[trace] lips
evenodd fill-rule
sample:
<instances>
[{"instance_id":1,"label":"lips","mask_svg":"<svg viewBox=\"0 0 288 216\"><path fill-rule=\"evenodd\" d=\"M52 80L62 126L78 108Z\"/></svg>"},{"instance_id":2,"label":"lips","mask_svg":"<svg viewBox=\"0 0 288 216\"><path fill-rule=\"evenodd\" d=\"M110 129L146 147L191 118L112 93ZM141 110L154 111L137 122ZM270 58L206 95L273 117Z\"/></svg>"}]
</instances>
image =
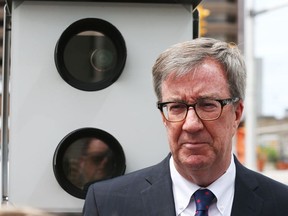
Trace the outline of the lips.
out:
<instances>
[{"instance_id":1,"label":"lips","mask_svg":"<svg viewBox=\"0 0 288 216\"><path fill-rule=\"evenodd\" d=\"M205 147L205 146L209 144L206 142L185 142L187 143L182 143L181 145L186 148L190 149L201 148Z\"/></svg>"}]
</instances>

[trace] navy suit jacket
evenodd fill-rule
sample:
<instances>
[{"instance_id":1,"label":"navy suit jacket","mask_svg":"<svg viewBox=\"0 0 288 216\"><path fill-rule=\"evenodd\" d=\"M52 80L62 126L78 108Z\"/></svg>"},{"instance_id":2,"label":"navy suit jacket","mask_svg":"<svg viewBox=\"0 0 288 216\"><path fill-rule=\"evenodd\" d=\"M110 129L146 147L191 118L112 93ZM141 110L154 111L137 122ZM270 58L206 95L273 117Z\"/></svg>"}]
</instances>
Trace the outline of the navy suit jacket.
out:
<instances>
[{"instance_id":1,"label":"navy suit jacket","mask_svg":"<svg viewBox=\"0 0 288 216\"><path fill-rule=\"evenodd\" d=\"M171 155L169 154L163 161L156 165L109 180L96 183L90 186L86 198L83 210L83 216L176 216L172 187L172 181L170 176L169 159ZM275 181L256 172L250 170L241 165L235 157L236 170L235 191L231 216L288 216L288 186Z\"/></svg>"}]
</instances>

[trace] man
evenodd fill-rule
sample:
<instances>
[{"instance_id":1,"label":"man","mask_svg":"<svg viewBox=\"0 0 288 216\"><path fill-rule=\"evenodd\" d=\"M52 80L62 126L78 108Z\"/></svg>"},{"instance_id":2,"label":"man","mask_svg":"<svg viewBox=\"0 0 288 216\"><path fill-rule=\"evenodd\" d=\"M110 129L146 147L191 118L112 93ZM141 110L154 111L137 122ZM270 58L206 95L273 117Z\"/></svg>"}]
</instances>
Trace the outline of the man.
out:
<instances>
[{"instance_id":1,"label":"man","mask_svg":"<svg viewBox=\"0 0 288 216\"><path fill-rule=\"evenodd\" d=\"M76 186L81 189L87 191L88 186L92 183L98 181L111 178L115 171L114 163L115 163L114 157L113 153L107 144L103 140L96 138L89 138L87 139L83 139L82 145L81 154L78 158L71 158L68 171L69 171L67 176L70 181Z\"/></svg>"},{"instance_id":2,"label":"man","mask_svg":"<svg viewBox=\"0 0 288 216\"><path fill-rule=\"evenodd\" d=\"M213 39L205 38L200 38L174 45L159 56L153 68L153 78L155 91L158 99L158 107L162 114L163 122L166 128L171 152L162 162L154 166L113 179L92 185L87 195L83 211L84 216L98 215L103 216L173 216L199 215L222 216L257 216L288 215L288 187L242 166L232 154L232 139L235 134L243 112L245 93L245 81L246 77L245 66L242 56L236 46ZM205 204L205 209L198 209L198 203L203 199L196 197L198 191L204 191L211 197L209 204Z\"/></svg>"},{"instance_id":3,"label":"man","mask_svg":"<svg viewBox=\"0 0 288 216\"><path fill-rule=\"evenodd\" d=\"M85 184L105 179L110 178L111 175L114 170L113 169L113 153L107 144L103 141L99 139L95 138L89 138L84 145L83 154L81 160L80 159L79 169L81 172L81 177L84 184Z\"/></svg>"}]
</instances>

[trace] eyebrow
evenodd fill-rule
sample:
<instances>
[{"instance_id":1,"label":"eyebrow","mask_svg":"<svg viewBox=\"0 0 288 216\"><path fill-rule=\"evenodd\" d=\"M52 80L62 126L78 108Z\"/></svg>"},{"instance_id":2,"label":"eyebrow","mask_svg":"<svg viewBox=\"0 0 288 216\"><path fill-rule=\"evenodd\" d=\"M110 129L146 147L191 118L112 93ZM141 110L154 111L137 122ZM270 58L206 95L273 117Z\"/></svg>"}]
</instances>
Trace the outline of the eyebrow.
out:
<instances>
[{"instance_id":1,"label":"eyebrow","mask_svg":"<svg viewBox=\"0 0 288 216\"><path fill-rule=\"evenodd\" d=\"M206 99L216 100L222 97L217 96L219 97L214 96L210 96L206 95L208 96L202 96L198 97L194 100L193 100L195 104L197 101L198 101ZM180 99L174 98L176 99L171 99L166 101L177 102L181 102L188 103L188 101L186 100Z\"/></svg>"},{"instance_id":2,"label":"eyebrow","mask_svg":"<svg viewBox=\"0 0 288 216\"><path fill-rule=\"evenodd\" d=\"M190 104L194 104L198 102L198 101L202 99L196 99L198 100L191 102L186 101L188 100L177 99L175 100L171 100L159 101L162 103L172 102L179 103Z\"/></svg>"}]
</instances>

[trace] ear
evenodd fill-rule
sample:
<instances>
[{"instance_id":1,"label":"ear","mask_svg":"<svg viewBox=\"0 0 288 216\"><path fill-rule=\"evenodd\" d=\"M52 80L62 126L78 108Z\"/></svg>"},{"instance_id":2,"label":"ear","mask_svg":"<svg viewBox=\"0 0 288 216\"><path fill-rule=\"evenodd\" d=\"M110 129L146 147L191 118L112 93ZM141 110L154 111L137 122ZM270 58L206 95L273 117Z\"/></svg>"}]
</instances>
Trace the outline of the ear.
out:
<instances>
[{"instance_id":1,"label":"ear","mask_svg":"<svg viewBox=\"0 0 288 216\"><path fill-rule=\"evenodd\" d=\"M244 108L244 104L243 100L240 100L235 107L235 128L237 129L241 121Z\"/></svg>"}]
</instances>

